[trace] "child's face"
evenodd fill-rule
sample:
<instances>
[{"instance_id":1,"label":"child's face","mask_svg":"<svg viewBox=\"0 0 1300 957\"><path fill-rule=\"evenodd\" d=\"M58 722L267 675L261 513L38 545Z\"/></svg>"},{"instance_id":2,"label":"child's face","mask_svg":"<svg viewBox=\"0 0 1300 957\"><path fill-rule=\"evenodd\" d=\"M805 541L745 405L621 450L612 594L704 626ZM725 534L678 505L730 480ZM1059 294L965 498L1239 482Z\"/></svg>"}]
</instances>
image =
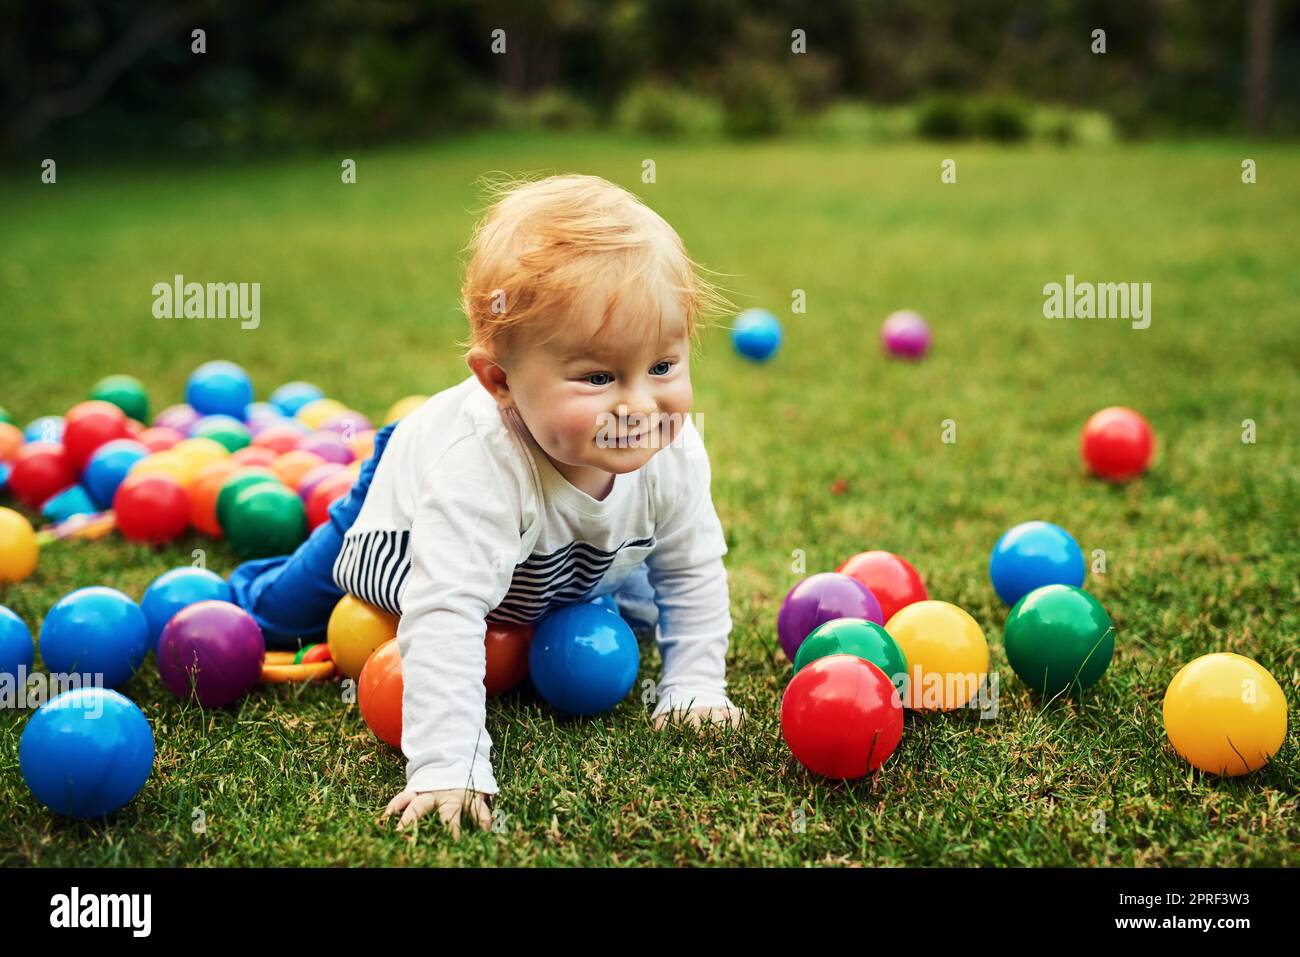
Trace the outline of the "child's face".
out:
<instances>
[{"instance_id":1,"label":"child's face","mask_svg":"<svg viewBox=\"0 0 1300 957\"><path fill-rule=\"evenodd\" d=\"M543 343L522 343L503 364L509 396L535 440L570 482L581 485L599 473L628 473L641 467L680 432L693 401L689 367L689 346L682 307L665 299L662 324L630 317L625 309L616 311L605 329L598 334L605 297L593 295L572 323Z\"/></svg>"}]
</instances>

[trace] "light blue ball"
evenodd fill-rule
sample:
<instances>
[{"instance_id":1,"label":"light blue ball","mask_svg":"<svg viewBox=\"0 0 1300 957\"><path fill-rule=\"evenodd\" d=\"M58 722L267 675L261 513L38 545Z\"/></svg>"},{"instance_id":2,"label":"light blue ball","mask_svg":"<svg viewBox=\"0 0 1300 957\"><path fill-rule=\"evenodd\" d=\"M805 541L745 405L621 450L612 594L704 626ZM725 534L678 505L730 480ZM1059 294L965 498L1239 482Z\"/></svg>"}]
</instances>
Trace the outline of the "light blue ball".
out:
<instances>
[{"instance_id":1,"label":"light blue ball","mask_svg":"<svg viewBox=\"0 0 1300 957\"><path fill-rule=\"evenodd\" d=\"M9 608L0 605L0 675L9 675L17 683L19 667L30 673L34 663L35 645L31 632L25 622Z\"/></svg>"},{"instance_id":2,"label":"light blue ball","mask_svg":"<svg viewBox=\"0 0 1300 957\"><path fill-rule=\"evenodd\" d=\"M311 383L300 381L295 381L280 386L272 393L270 401L287 417L292 418L304 406L325 396L323 391Z\"/></svg>"},{"instance_id":3,"label":"light blue ball","mask_svg":"<svg viewBox=\"0 0 1300 957\"><path fill-rule=\"evenodd\" d=\"M125 684L141 666L150 647L148 623L141 608L125 594L105 586L92 586L71 592L54 605L46 616L40 630L40 653L50 673L101 675L102 685L111 688Z\"/></svg>"},{"instance_id":4,"label":"light blue ball","mask_svg":"<svg viewBox=\"0 0 1300 957\"><path fill-rule=\"evenodd\" d=\"M85 686L59 695L41 707L29 720L20 738L19 759L21 773L34 797L51 811L74 818L97 818L111 813L125 805L141 790L150 775L154 757L154 737L148 721L136 705L117 691Z\"/></svg>"},{"instance_id":5,"label":"light blue ball","mask_svg":"<svg viewBox=\"0 0 1300 957\"><path fill-rule=\"evenodd\" d=\"M129 439L119 439L108 442L95 451L83 471L82 481L94 502L102 509L110 508L117 489L133 465L150 454L149 449L137 441Z\"/></svg>"},{"instance_id":6,"label":"light blue ball","mask_svg":"<svg viewBox=\"0 0 1300 957\"><path fill-rule=\"evenodd\" d=\"M1086 570L1082 551L1071 535L1059 526L1043 521L1029 521L1009 529L998 541L991 552L989 571L993 587L1003 602L1012 607L1022 597L1037 588L1047 585L1056 584L1080 587L1084 581Z\"/></svg>"},{"instance_id":7,"label":"light blue ball","mask_svg":"<svg viewBox=\"0 0 1300 957\"><path fill-rule=\"evenodd\" d=\"M151 648L156 652L159 639L164 628L174 615L182 609L200 601L219 600L234 603L234 594L230 584L219 575L209 570L191 567L181 567L166 572L152 582L143 596L141 607L148 624Z\"/></svg>"},{"instance_id":8,"label":"light blue ball","mask_svg":"<svg viewBox=\"0 0 1300 957\"><path fill-rule=\"evenodd\" d=\"M639 666L639 651L634 633L621 617L598 605L585 603L564 607L548 614L536 626L530 648L529 663L531 680L543 698L559 711L573 715L593 715L611 710L627 696L635 682Z\"/></svg>"},{"instance_id":9,"label":"light blue ball","mask_svg":"<svg viewBox=\"0 0 1300 957\"><path fill-rule=\"evenodd\" d=\"M748 309L737 316L732 327L732 342L737 352L744 357L759 362L764 362L771 358L779 349L782 339L782 330L778 318L769 311L761 309Z\"/></svg>"},{"instance_id":10,"label":"light blue ball","mask_svg":"<svg viewBox=\"0 0 1300 957\"><path fill-rule=\"evenodd\" d=\"M63 417L51 415L38 418L29 423L24 430L24 442L36 442L40 441L58 443L62 441L65 424Z\"/></svg>"},{"instance_id":11,"label":"light blue ball","mask_svg":"<svg viewBox=\"0 0 1300 957\"><path fill-rule=\"evenodd\" d=\"M187 403L201 415L228 415L243 423L246 408L254 399L253 387L248 374L239 366L226 360L215 360L203 364L192 374L187 384L185 397Z\"/></svg>"}]
</instances>

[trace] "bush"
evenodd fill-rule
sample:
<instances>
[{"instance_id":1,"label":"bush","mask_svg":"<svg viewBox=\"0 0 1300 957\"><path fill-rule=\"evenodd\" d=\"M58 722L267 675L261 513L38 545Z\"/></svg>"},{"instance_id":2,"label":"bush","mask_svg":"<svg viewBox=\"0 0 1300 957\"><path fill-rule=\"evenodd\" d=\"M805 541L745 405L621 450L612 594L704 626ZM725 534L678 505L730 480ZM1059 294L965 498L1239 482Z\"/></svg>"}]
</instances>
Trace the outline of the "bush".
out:
<instances>
[{"instance_id":1,"label":"bush","mask_svg":"<svg viewBox=\"0 0 1300 957\"><path fill-rule=\"evenodd\" d=\"M1115 126L1107 114L1091 111L1077 111L1051 106L1041 106L1032 111L1030 119L1031 134L1037 139L1063 146L1068 145L1098 146L1113 143L1116 138Z\"/></svg>"},{"instance_id":2,"label":"bush","mask_svg":"<svg viewBox=\"0 0 1300 957\"><path fill-rule=\"evenodd\" d=\"M1002 142L1018 142L1027 139L1030 134L1030 108L1021 101L1008 97L986 97L975 101L970 108L971 124L976 136Z\"/></svg>"},{"instance_id":3,"label":"bush","mask_svg":"<svg viewBox=\"0 0 1300 957\"><path fill-rule=\"evenodd\" d=\"M501 120L505 125L516 128L555 130L575 130L591 127L594 122L594 113L587 104L561 89L550 89L542 92L526 100L513 100L502 104Z\"/></svg>"},{"instance_id":4,"label":"bush","mask_svg":"<svg viewBox=\"0 0 1300 957\"><path fill-rule=\"evenodd\" d=\"M645 84L634 88L621 99L616 111L616 123L622 129L661 138L673 138L716 135L722 129L722 110L714 101L680 88Z\"/></svg>"},{"instance_id":5,"label":"bush","mask_svg":"<svg viewBox=\"0 0 1300 957\"><path fill-rule=\"evenodd\" d=\"M916 107L915 127L917 134L923 138L935 140L954 140L968 137L971 132L971 123L967 108L962 100L948 95L936 95L925 99Z\"/></svg>"},{"instance_id":6,"label":"bush","mask_svg":"<svg viewBox=\"0 0 1300 957\"><path fill-rule=\"evenodd\" d=\"M835 104L814 118L809 127L810 132L817 137L838 141L880 143L907 139L915 134L913 113L905 108L893 107L876 107L863 103L846 101Z\"/></svg>"},{"instance_id":7,"label":"bush","mask_svg":"<svg viewBox=\"0 0 1300 957\"><path fill-rule=\"evenodd\" d=\"M794 96L792 86L782 71L773 65L749 60L734 60L720 79L724 109L724 126L729 135L746 138L776 135L787 129L793 117Z\"/></svg>"}]
</instances>

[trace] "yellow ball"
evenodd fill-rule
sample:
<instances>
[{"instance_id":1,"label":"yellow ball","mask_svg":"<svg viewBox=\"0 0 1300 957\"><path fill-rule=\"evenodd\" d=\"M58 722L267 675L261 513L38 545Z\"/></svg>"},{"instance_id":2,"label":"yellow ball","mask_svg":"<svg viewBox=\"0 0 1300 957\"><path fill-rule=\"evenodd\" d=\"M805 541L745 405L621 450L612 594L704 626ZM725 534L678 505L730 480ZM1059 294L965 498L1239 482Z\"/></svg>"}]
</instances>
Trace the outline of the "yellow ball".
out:
<instances>
[{"instance_id":1,"label":"yellow ball","mask_svg":"<svg viewBox=\"0 0 1300 957\"><path fill-rule=\"evenodd\" d=\"M333 417L348 410L347 406L337 400L326 398L322 398L304 405L296 414L296 419L313 431L320 429Z\"/></svg>"},{"instance_id":2,"label":"yellow ball","mask_svg":"<svg viewBox=\"0 0 1300 957\"><path fill-rule=\"evenodd\" d=\"M1171 681L1163 701L1163 715L1166 733L1173 747L1194 766L1209 773L1239 776L1262 767L1281 746L1287 730L1287 704L1281 686L1267 670L1248 657L1230 653L1215 653L1202 656L1185 665Z\"/></svg>"},{"instance_id":3,"label":"yellow ball","mask_svg":"<svg viewBox=\"0 0 1300 957\"><path fill-rule=\"evenodd\" d=\"M908 679L903 696L903 706L917 710L950 710L964 706L974 698L987 677L989 660L988 644L978 623L964 610L950 603L925 599L902 608L887 622L886 629L899 645L909 663Z\"/></svg>"},{"instance_id":4,"label":"yellow ball","mask_svg":"<svg viewBox=\"0 0 1300 957\"><path fill-rule=\"evenodd\" d=\"M425 395L409 395L393 404L385 415L384 424L386 425L399 420L419 408L430 397Z\"/></svg>"},{"instance_id":5,"label":"yellow ball","mask_svg":"<svg viewBox=\"0 0 1300 957\"><path fill-rule=\"evenodd\" d=\"M0 508L0 582L19 582L28 577L36 567L38 556L38 546L32 525L22 514L7 508Z\"/></svg>"},{"instance_id":6,"label":"yellow ball","mask_svg":"<svg viewBox=\"0 0 1300 957\"><path fill-rule=\"evenodd\" d=\"M332 611L327 628L327 643L336 668L340 673L355 679L374 650L396 637L398 618L351 595L345 595Z\"/></svg>"},{"instance_id":7,"label":"yellow ball","mask_svg":"<svg viewBox=\"0 0 1300 957\"><path fill-rule=\"evenodd\" d=\"M163 474L173 479L184 488L188 488L195 475L195 470L191 462L184 456L170 449L150 454L133 464L128 474Z\"/></svg>"},{"instance_id":8,"label":"yellow ball","mask_svg":"<svg viewBox=\"0 0 1300 957\"><path fill-rule=\"evenodd\" d=\"M228 457L230 453L228 449L220 443L212 439L204 437L193 437L182 440L168 450L182 457L195 474L205 466L214 462Z\"/></svg>"}]
</instances>

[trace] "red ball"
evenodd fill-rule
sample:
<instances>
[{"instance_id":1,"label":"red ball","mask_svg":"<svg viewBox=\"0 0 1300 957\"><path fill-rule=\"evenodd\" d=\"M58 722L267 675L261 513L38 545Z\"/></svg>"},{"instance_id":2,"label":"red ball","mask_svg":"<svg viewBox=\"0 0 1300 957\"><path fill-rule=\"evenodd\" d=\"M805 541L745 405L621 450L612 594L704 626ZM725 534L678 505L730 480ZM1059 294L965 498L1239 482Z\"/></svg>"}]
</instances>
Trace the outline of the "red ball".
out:
<instances>
[{"instance_id":1,"label":"red ball","mask_svg":"<svg viewBox=\"0 0 1300 957\"><path fill-rule=\"evenodd\" d=\"M307 516L309 529L313 530L329 519L328 509L334 502L348 493L354 482L353 476L347 470L330 476L319 483L309 496L307 503Z\"/></svg>"},{"instance_id":2,"label":"red ball","mask_svg":"<svg viewBox=\"0 0 1300 957\"><path fill-rule=\"evenodd\" d=\"M910 604L928 599L928 593L919 575L913 566L898 555L885 551L876 550L859 553L843 563L836 571L854 578L869 589L880 603L886 624L898 610Z\"/></svg>"},{"instance_id":3,"label":"red ball","mask_svg":"<svg viewBox=\"0 0 1300 957\"><path fill-rule=\"evenodd\" d=\"M283 454L296 448L299 440L303 437L304 433L301 427L290 425L269 425L258 432L252 439L252 445L271 449L277 454Z\"/></svg>"},{"instance_id":4,"label":"red ball","mask_svg":"<svg viewBox=\"0 0 1300 957\"><path fill-rule=\"evenodd\" d=\"M65 416L65 426L62 441L69 464L78 474L99 446L115 439L130 437L127 417L119 407L105 401L91 400L75 405Z\"/></svg>"},{"instance_id":5,"label":"red ball","mask_svg":"<svg viewBox=\"0 0 1300 957\"><path fill-rule=\"evenodd\" d=\"M68 463L62 444L47 442L31 442L20 447L14 458L8 487L18 499L32 509L37 509L52 496L75 482L75 475Z\"/></svg>"},{"instance_id":6,"label":"red ball","mask_svg":"<svg viewBox=\"0 0 1300 957\"><path fill-rule=\"evenodd\" d=\"M794 675L783 696L781 708L781 731L795 758L811 772L833 779L858 779L879 768L895 750L902 736L903 708L897 691L879 667L855 655L837 654L813 661Z\"/></svg>"},{"instance_id":7,"label":"red ball","mask_svg":"<svg viewBox=\"0 0 1300 957\"><path fill-rule=\"evenodd\" d=\"M533 631L533 625L488 622L485 635L486 667L484 682L488 697L495 697L505 693L517 686L528 673L531 642Z\"/></svg>"},{"instance_id":8,"label":"red ball","mask_svg":"<svg viewBox=\"0 0 1300 957\"><path fill-rule=\"evenodd\" d=\"M1155 441L1151 426L1141 414L1129 408L1116 406L1102 409L1089 418L1083 427L1080 446L1081 455L1088 469L1099 477L1114 481L1125 481L1145 472L1153 459Z\"/></svg>"},{"instance_id":9,"label":"red ball","mask_svg":"<svg viewBox=\"0 0 1300 957\"><path fill-rule=\"evenodd\" d=\"M123 536L129 540L152 544L163 544L174 540L184 533L189 524L190 506L188 497L182 486L170 477L159 473L144 473L127 476L118 488L113 501L117 525Z\"/></svg>"}]
</instances>

